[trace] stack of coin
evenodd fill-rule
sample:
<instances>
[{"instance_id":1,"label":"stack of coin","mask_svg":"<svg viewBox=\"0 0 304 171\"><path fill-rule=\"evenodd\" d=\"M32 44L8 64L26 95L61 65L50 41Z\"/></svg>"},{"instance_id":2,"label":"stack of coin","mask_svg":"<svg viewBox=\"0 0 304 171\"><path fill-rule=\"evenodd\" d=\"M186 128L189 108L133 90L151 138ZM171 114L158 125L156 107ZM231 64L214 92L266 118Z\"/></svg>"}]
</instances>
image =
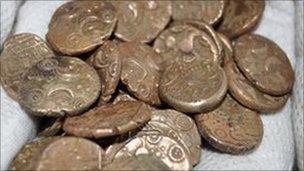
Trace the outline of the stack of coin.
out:
<instances>
[{"instance_id":1,"label":"stack of coin","mask_svg":"<svg viewBox=\"0 0 304 171\"><path fill-rule=\"evenodd\" d=\"M27 143L16 156L10 166L10 170L190 170L205 158L201 155L202 141L206 141L218 151L236 155L251 151L261 143L263 136L263 124L259 113L274 113L282 108L288 99L294 82L294 73L287 56L281 48L270 40L262 36L250 33L258 24L263 14L265 2L248 0L219 0L217 1L73 1L65 3L55 11L49 25L49 30L46 36L47 42L32 33L24 33L12 36L6 40L1 56L1 84L11 98L17 101L26 112L42 119L37 140Z\"/></svg>"}]
</instances>

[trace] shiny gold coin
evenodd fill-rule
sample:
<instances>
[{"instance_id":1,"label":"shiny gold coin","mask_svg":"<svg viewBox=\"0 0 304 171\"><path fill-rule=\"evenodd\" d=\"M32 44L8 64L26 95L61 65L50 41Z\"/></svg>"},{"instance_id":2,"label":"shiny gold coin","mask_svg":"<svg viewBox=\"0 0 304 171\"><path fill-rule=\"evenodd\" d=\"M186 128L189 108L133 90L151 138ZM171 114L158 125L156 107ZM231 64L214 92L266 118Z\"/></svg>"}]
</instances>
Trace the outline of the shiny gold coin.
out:
<instances>
[{"instance_id":1,"label":"shiny gold coin","mask_svg":"<svg viewBox=\"0 0 304 171\"><path fill-rule=\"evenodd\" d=\"M226 93L227 89L227 79L224 70L218 65L212 62L207 61L203 60L197 60L187 61L183 60L183 61L176 62L171 65L167 67L162 76L159 89L160 93L161 99L177 110L182 112L189 113L197 113L212 109L219 104L224 97Z\"/></svg>"},{"instance_id":2,"label":"shiny gold coin","mask_svg":"<svg viewBox=\"0 0 304 171\"><path fill-rule=\"evenodd\" d=\"M277 44L270 40L266 38L259 35L252 35L245 35L241 37L236 41L234 49L235 53L234 57L237 65L248 80L256 86L260 91L273 95L278 96L286 94L291 91L294 83L295 79L294 73L290 62L286 54Z\"/></svg>"},{"instance_id":3,"label":"shiny gold coin","mask_svg":"<svg viewBox=\"0 0 304 171\"><path fill-rule=\"evenodd\" d=\"M160 100L158 94L158 88L160 79L160 75L161 67L157 64L156 59L160 58L159 54L153 51L153 49L147 45L136 42L128 42L120 45L120 51L122 55L123 63L122 71L121 76L121 81L134 96L140 100L153 105L160 105Z\"/></svg>"},{"instance_id":4,"label":"shiny gold coin","mask_svg":"<svg viewBox=\"0 0 304 171\"><path fill-rule=\"evenodd\" d=\"M97 138L110 136L122 134L137 128L151 119L151 110L148 105L138 101L123 101L114 105L112 104L105 105L91 110L88 112L80 116L67 118L64 123L63 127L64 131L68 133L76 136L87 137L92 137Z\"/></svg>"},{"instance_id":5,"label":"shiny gold coin","mask_svg":"<svg viewBox=\"0 0 304 171\"><path fill-rule=\"evenodd\" d=\"M54 14L49 25L49 30L46 36L48 41L56 51L62 54L71 55L78 55L92 50L103 43L112 33L116 24L117 18L116 10L109 2L103 1L72 1L64 4L56 10Z\"/></svg>"},{"instance_id":6,"label":"shiny gold coin","mask_svg":"<svg viewBox=\"0 0 304 171\"><path fill-rule=\"evenodd\" d=\"M119 38L125 41L137 41L145 43L152 41L166 26L169 23L172 11L171 10L171 1L111 1L117 9L118 15L118 21L116 30L115 35Z\"/></svg>"},{"instance_id":7,"label":"shiny gold coin","mask_svg":"<svg viewBox=\"0 0 304 171\"><path fill-rule=\"evenodd\" d=\"M196 1L194 0L189 0L185 1L172 1L172 16L173 20L185 20L183 19L190 20L196 20L203 21L211 25L216 24L221 18L224 12L225 2L224 0L215 0L217 1L211 0Z\"/></svg>"},{"instance_id":8,"label":"shiny gold coin","mask_svg":"<svg viewBox=\"0 0 304 171\"><path fill-rule=\"evenodd\" d=\"M239 70L233 60L225 65L225 69L228 80L228 85L229 91L232 95L238 101L245 106L254 110L261 112L267 113L271 113L277 111L283 107L286 103L289 95L279 96L272 96L265 93L261 92L254 87L244 76Z\"/></svg>"},{"instance_id":9,"label":"shiny gold coin","mask_svg":"<svg viewBox=\"0 0 304 171\"><path fill-rule=\"evenodd\" d=\"M201 150L200 146L201 144L201 140L200 135L194 121L191 118L184 114L174 110L153 110L151 119L146 125L143 129L143 133L146 131L152 131L152 130L160 132L163 135L165 135L175 140L184 146L190 158L190 162L194 165L198 164L200 160Z\"/></svg>"},{"instance_id":10,"label":"shiny gold coin","mask_svg":"<svg viewBox=\"0 0 304 171\"><path fill-rule=\"evenodd\" d=\"M62 127L64 119L63 117L61 118L51 118L47 117L49 118L43 118L43 119L39 121L39 127L40 131L38 131L38 137L47 137L54 136L59 133L62 129Z\"/></svg>"},{"instance_id":11,"label":"shiny gold coin","mask_svg":"<svg viewBox=\"0 0 304 171\"><path fill-rule=\"evenodd\" d=\"M84 111L94 103L98 97L100 92L100 81L97 72L91 67L80 59L71 57L55 57L42 60L39 62L26 73L19 94L20 95L19 100L20 104L30 113L39 116L52 116L57 117L66 115L76 115L81 113Z\"/></svg>"},{"instance_id":12,"label":"shiny gold coin","mask_svg":"<svg viewBox=\"0 0 304 171\"><path fill-rule=\"evenodd\" d=\"M1 83L4 89L10 97L17 101L18 92L22 84L22 80L24 75L27 71L31 67L38 62L43 59L53 57L54 55L52 51L42 39L36 35L29 33L23 33L21 34L13 35L6 40L3 46L3 50L1 54L0 61L0 65L1 65L0 69Z\"/></svg>"},{"instance_id":13,"label":"shiny gold coin","mask_svg":"<svg viewBox=\"0 0 304 171\"><path fill-rule=\"evenodd\" d=\"M133 139L132 139L127 142L125 142L120 145L118 145L114 148L107 149L106 156L113 160L121 159L140 155L147 154L151 155L162 161L164 163L172 170L192 170L192 164L190 163L190 159L183 146L171 138L164 135L153 132L154 133L147 133L139 135Z\"/></svg>"},{"instance_id":14,"label":"shiny gold coin","mask_svg":"<svg viewBox=\"0 0 304 171\"><path fill-rule=\"evenodd\" d=\"M101 83L101 94L99 102L99 106L106 103L111 99L112 95L115 91L120 80L121 73L122 67L122 63L121 56L119 52L117 43L110 41L105 41L105 43L98 49L94 55L87 60L88 63L96 69L100 77Z\"/></svg>"},{"instance_id":15,"label":"shiny gold coin","mask_svg":"<svg viewBox=\"0 0 304 171\"><path fill-rule=\"evenodd\" d=\"M233 99L228 94L224 101L218 108L213 111L207 113L203 113L195 116L196 122L201 134L212 146L221 151L234 154L238 154L252 149L258 146L262 140L263 134L263 124L259 114L253 111L242 106Z\"/></svg>"},{"instance_id":16,"label":"shiny gold coin","mask_svg":"<svg viewBox=\"0 0 304 171\"><path fill-rule=\"evenodd\" d=\"M170 170L170 168L161 160L151 155L138 155L131 157L122 159L118 159L114 161L110 164L104 167L104 170L120 170L118 171L125 170L132 171L136 170L147 171L159 170L161 171Z\"/></svg>"},{"instance_id":17,"label":"shiny gold coin","mask_svg":"<svg viewBox=\"0 0 304 171\"><path fill-rule=\"evenodd\" d=\"M258 1L250 0L228 0L227 3L223 17L223 20L218 30L218 31L222 33L231 39L235 38L243 34L247 33L251 31L256 27L262 16L264 11L265 5L265 1L263 0L256 0Z\"/></svg>"},{"instance_id":18,"label":"shiny gold coin","mask_svg":"<svg viewBox=\"0 0 304 171\"><path fill-rule=\"evenodd\" d=\"M233 43L229 40L230 39L223 34L222 33L218 33L218 37L220 38L223 48L224 53L223 60L224 65L231 61L232 59L233 61L234 52L232 44Z\"/></svg>"}]
</instances>

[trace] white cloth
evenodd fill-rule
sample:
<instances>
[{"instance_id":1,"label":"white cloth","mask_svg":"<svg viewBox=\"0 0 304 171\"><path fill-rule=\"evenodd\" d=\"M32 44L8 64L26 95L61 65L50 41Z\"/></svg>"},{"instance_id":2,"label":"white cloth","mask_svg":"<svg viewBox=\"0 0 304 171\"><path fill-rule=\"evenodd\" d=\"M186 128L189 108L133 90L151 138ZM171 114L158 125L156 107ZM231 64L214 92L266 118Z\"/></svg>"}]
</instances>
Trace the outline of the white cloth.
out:
<instances>
[{"instance_id":1,"label":"white cloth","mask_svg":"<svg viewBox=\"0 0 304 171\"><path fill-rule=\"evenodd\" d=\"M230 155L212 151L207 149L203 149L200 164L194 168L200 170L289 170L292 168L294 159L294 139L292 131L291 114L291 100L289 100L283 110L273 115L262 115L262 119L264 124L264 136L261 145L251 153L244 155ZM19 108L19 106L4 94L1 89L1 169L6 169L9 162L19 149L24 142L35 135L35 128L31 119L21 119L29 117ZM294 3L291 1L267 1L264 15L261 23L256 32L265 36L275 41L288 55L294 67L295 62L294 35ZM16 33L27 32L32 32L44 38L47 31L47 26L53 12L63 2L55 1L27 1L20 9L15 30ZM19 127L23 130L13 131L12 127ZM21 140L12 139L12 137L20 138Z\"/></svg>"}]
</instances>

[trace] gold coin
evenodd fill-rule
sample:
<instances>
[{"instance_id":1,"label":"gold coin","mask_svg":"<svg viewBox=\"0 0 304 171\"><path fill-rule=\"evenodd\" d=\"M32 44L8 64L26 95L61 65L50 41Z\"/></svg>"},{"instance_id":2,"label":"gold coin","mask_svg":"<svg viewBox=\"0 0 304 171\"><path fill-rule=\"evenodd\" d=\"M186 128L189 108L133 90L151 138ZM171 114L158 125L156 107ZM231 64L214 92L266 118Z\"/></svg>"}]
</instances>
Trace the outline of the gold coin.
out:
<instances>
[{"instance_id":1,"label":"gold coin","mask_svg":"<svg viewBox=\"0 0 304 171\"><path fill-rule=\"evenodd\" d=\"M22 80L24 76L28 69L41 60L47 58L53 57L54 55L52 51L42 39L36 35L29 33L23 33L21 34L13 35L6 40L3 46L3 50L1 54L0 61L1 68L0 66L1 83L4 89L7 93L12 99L17 100L18 92L22 84Z\"/></svg>"},{"instance_id":2,"label":"gold coin","mask_svg":"<svg viewBox=\"0 0 304 171\"><path fill-rule=\"evenodd\" d=\"M48 41L56 51L62 54L71 55L77 55L88 52L94 49L98 46L102 44L112 33L116 24L117 18L116 11L114 7L111 3L104 1L72 1L64 4L56 10L52 17L51 21L49 25L49 30L46 36Z\"/></svg>"},{"instance_id":3,"label":"gold coin","mask_svg":"<svg viewBox=\"0 0 304 171\"><path fill-rule=\"evenodd\" d=\"M190 159L183 146L171 138L164 135L155 133L156 132L150 133L145 133L146 134L137 135L135 138L116 146L115 148L111 148L106 150L106 156L113 160L121 159L140 155L144 154L148 154L153 156L160 160L164 163L172 170L192 170L192 165Z\"/></svg>"},{"instance_id":4,"label":"gold coin","mask_svg":"<svg viewBox=\"0 0 304 171\"><path fill-rule=\"evenodd\" d=\"M64 123L63 127L64 131L70 134L77 136L94 138L98 138L116 135L122 134L135 129L147 122L151 119L151 110L148 105L138 101L122 101L114 105L109 104L93 109L86 113L80 116L67 118Z\"/></svg>"},{"instance_id":5,"label":"gold coin","mask_svg":"<svg viewBox=\"0 0 304 171\"><path fill-rule=\"evenodd\" d=\"M96 69L100 77L101 83L101 94L99 102L99 106L100 105L107 103L112 97L112 95L115 91L117 87L120 80L121 73L122 67L121 56L119 52L117 43L110 41L105 41L103 45L87 60L88 63Z\"/></svg>"},{"instance_id":6,"label":"gold coin","mask_svg":"<svg viewBox=\"0 0 304 171\"><path fill-rule=\"evenodd\" d=\"M238 154L252 149L258 146L262 140L263 134L263 124L259 114L251 110L244 107L238 103L228 94L222 104L216 109L212 111L207 113L203 113L195 116L196 122L200 132L202 135L212 146L221 151L234 154Z\"/></svg>"},{"instance_id":7,"label":"gold coin","mask_svg":"<svg viewBox=\"0 0 304 171\"><path fill-rule=\"evenodd\" d=\"M169 23L172 11L171 10L171 1L112 1L113 5L117 8L118 16L118 21L116 30L115 35L119 38L126 41L138 41L142 43L146 43L151 41L158 36L158 35L166 26Z\"/></svg>"},{"instance_id":8,"label":"gold coin","mask_svg":"<svg viewBox=\"0 0 304 171\"><path fill-rule=\"evenodd\" d=\"M182 112L189 113L199 113L213 108L219 104L224 97L226 93L227 89L227 79L224 70L218 65L212 62L196 59L198 60L186 61L179 61L174 63L167 67L162 76L159 89L161 99L177 110Z\"/></svg>"},{"instance_id":9,"label":"gold coin","mask_svg":"<svg viewBox=\"0 0 304 171\"><path fill-rule=\"evenodd\" d=\"M19 94L20 95L19 102L26 110L32 114L39 116L52 116L57 117L66 115L76 115L82 113L96 101L99 95L101 86L97 72L91 67L80 59L71 57L55 57L42 60L39 62L28 71L25 76Z\"/></svg>"},{"instance_id":10,"label":"gold coin","mask_svg":"<svg viewBox=\"0 0 304 171\"><path fill-rule=\"evenodd\" d=\"M257 35L249 34L251 35L245 35L239 38L236 42L234 48L235 55L234 55L237 65L242 72L249 81L261 91L271 95L280 96L286 94L290 92L293 86L295 79L294 73L290 62L286 54L277 44L270 40L264 37Z\"/></svg>"},{"instance_id":11,"label":"gold coin","mask_svg":"<svg viewBox=\"0 0 304 171\"><path fill-rule=\"evenodd\" d=\"M191 118L184 114L174 110L153 110L151 119L142 130L143 132L148 131L152 131L152 130L160 132L161 134L169 137L175 140L181 144L186 150L190 158L190 162L194 165L198 164L200 160L201 150L200 146L201 144L201 140L200 135L194 121Z\"/></svg>"},{"instance_id":12,"label":"gold coin","mask_svg":"<svg viewBox=\"0 0 304 171\"><path fill-rule=\"evenodd\" d=\"M215 0L217 1L211 0L206 0L198 1L192 0L188 0L186 1L172 1L172 16L173 20L185 20L183 19L190 20L196 20L203 21L211 25L215 24L221 19L224 12L225 3L224 0Z\"/></svg>"}]
</instances>

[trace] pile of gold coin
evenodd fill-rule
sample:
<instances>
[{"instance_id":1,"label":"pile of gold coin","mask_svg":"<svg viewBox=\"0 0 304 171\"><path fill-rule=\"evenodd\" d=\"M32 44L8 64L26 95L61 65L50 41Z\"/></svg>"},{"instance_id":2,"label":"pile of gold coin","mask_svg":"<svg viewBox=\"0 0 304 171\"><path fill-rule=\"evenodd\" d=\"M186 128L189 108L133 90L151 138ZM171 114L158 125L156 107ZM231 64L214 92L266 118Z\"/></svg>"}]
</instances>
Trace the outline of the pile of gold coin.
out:
<instances>
[{"instance_id":1,"label":"pile of gold coin","mask_svg":"<svg viewBox=\"0 0 304 171\"><path fill-rule=\"evenodd\" d=\"M1 84L11 98L17 101L27 113L40 118L38 138L26 144L15 157L10 166L10 170L190 170L204 158L202 141L207 141L216 151L237 155L249 152L258 147L263 137L263 125L260 113L275 113L285 105L294 84L294 73L288 57L278 45L265 37L251 33L257 26L262 17L265 5L265 1L239 0L195 1L154 1L73 1L65 3L54 12L45 41L32 33L24 33L12 36L6 40L1 56Z\"/></svg>"}]
</instances>

